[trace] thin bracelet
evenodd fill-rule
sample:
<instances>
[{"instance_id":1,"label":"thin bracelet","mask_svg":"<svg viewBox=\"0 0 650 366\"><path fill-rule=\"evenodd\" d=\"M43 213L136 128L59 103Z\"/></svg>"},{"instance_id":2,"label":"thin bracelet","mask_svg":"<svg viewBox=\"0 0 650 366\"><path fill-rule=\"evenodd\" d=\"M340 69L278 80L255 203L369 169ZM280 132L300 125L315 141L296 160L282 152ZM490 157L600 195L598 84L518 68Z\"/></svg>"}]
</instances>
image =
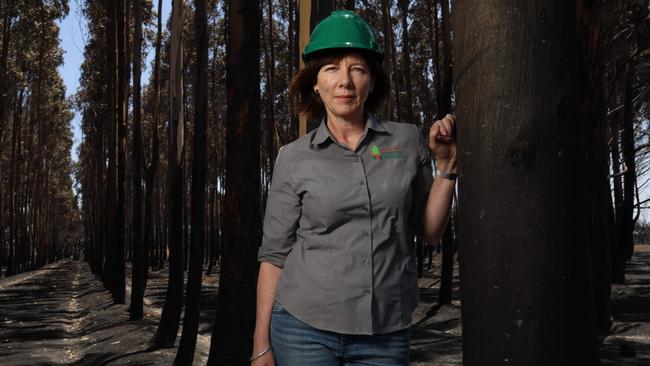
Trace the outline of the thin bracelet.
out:
<instances>
[{"instance_id":1,"label":"thin bracelet","mask_svg":"<svg viewBox=\"0 0 650 366\"><path fill-rule=\"evenodd\" d=\"M272 348L272 346L268 346L266 349L255 355L250 358L249 361L251 362L261 357L271 350Z\"/></svg>"},{"instance_id":2,"label":"thin bracelet","mask_svg":"<svg viewBox=\"0 0 650 366\"><path fill-rule=\"evenodd\" d=\"M457 173L449 171L441 171L437 169L436 170L436 177L439 177L451 180L455 180L457 177L458 176Z\"/></svg>"}]
</instances>

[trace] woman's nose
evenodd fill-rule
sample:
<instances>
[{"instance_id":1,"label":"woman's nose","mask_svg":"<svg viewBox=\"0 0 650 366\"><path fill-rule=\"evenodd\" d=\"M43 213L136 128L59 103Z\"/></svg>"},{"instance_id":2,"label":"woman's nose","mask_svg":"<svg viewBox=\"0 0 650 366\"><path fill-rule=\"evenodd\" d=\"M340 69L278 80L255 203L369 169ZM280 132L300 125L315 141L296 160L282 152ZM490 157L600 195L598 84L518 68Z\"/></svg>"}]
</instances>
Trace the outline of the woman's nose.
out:
<instances>
[{"instance_id":1,"label":"woman's nose","mask_svg":"<svg viewBox=\"0 0 650 366\"><path fill-rule=\"evenodd\" d=\"M341 87L347 87L351 85L351 78L349 73L348 70L341 69L338 74L338 85Z\"/></svg>"}]
</instances>

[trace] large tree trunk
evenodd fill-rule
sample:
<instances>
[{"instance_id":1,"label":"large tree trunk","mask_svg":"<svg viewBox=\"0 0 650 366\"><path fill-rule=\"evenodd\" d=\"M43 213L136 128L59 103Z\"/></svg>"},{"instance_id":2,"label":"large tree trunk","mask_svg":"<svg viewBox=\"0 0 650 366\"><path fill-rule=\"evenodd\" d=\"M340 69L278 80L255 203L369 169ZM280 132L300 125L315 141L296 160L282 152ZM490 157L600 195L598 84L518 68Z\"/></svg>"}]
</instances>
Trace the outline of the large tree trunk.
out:
<instances>
[{"instance_id":1,"label":"large tree trunk","mask_svg":"<svg viewBox=\"0 0 650 366\"><path fill-rule=\"evenodd\" d=\"M118 111L117 107L118 99L118 16L118 12L119 6L115 6L112 1L107 0L104 5L106 10L109 14L107 43L108 69L110 74L108 91L109 93L109 117L107 125L107 145L108 159L105 190L106 194L106 219L104 222L105 227L104 231L105 235L104 239L106 258L103 268L103 279L107 288L110 290L114 298L116 289L115 276L116 259L117 253L114 246L117 239L116 235L115 224L117 197L117 137Z\"/></svg>"},{"instance_id":2,"label":"large tree trunk","mask_svg":"<svg viewBox=\"0 0 650 366\"><path fill-rule=\"evenodd\" d=\"M118 77L118 145L117 206L115 220L116 240L113 244L115 253L114 272L114 302L122 305L125 301L125 249L127 236L125 232L126 214L127 209L125 193L126 183L126 157L127 121L128 117L129 61L128 51L129 45L129 14L130 4L129 0L118 0L118 7Z\"/></svg>"},{"instance_id":3,"label":"large tree trunk","mask_svg":"<svg viewBox=\"0 0 650 366\"><path fill-rule=\"evenodd\" d=\"M576 230L576 218L585 217L584 176L579 168L584 166L584 146L580 104L575 3L544 0L493 3L474 0L456 0L454 15L455 59L458 127L460 179L459 196L459 256L460 262L463 341L463 362L465 366L514 364L519 365L598 365L598 358L590 263L583 230Z\"/></svg>"},{"instance_id":4,"label":"large tree trunk","mask_svg":"<svg viewBox=\"0 0 650 366\"><path fill-rule=\"evenodd\" d=\"M169 273L167 291L160 321L159 326L153 340L154 344L159 347L173 347L178 331L182 307L183 285L183 212L182 214L184 143L183 99L183 75L182 70L183 64L182 31L184 7L183 0L174 0L172 7L171 48L170 77L169 84L170 106L167 200L167 205L169 256Z\"/></svg>"},{"instance_id":5,"label":"large tree trunk","mask_svg":"<svg viewBox=\"0 0 650 366\"><path fill-rule=\"evenodd\" d=\"M199 320L200 301L203 267L205 232L205 194L207 162L207 125L208 81L206 77L208 70L208 41L206 0L195 0L195 22L196 52L198 59L196 65L196 75L194 87L195 115L192 166L191 199L191 242L185 313L182 334L178 351L175 361L175 365L188 365L192 364L196 343Z\"/></svg>"},{"instance_id":6,"label":"large tree trunk","mask_svg":"<svg viewBox=\"0 0 650 366\"><path fill-rule=\"evenodd\" d=\"M599 332L605 334L609 331L609 303L611 282L610 248L613 237L614 216L609 183L609 151L608 147L607 108L605 93L602 20L600 14L603 1L593 1L579 0L577 4L579 35L581 42L581 56L583 85L582 108L584 113L586 144L585 169L585 181L592 183L585 186L586 220L584 229L587 242L591 249L597 324Z\"/></svg>"},{"instance_id":7,"label":"large tree trunk","mask_svg":"<svg viewBox=\"0 0 650 366\"><path fill-rule=\"evenodd\" d=\"M252 351L251 335L254 329L256 276L258 271L257 252L261 238L260 189L260 150L254 147L260 146L260 92L259 88L260 16L259 2L254 0L228 0L228 16L229 32L227 48L227 94L226 185L224 235L219 287L220 291L212 337L208 365L247 365Z\"/></svg>"},{"instance_id":8,"label":"large tree trunk","mask_svg":"<svg viewBox=\"0 0 650 366\"><path fill-rule=\"evenodd\" d=\"M135 24L133 56L133 142L132 146L133 150L132 166L133 182L132 188L133 192L132 225L133 245L132 276L130 311L130 320L142 320L143 312L144 281L147 274L146 252L142 225L143 221L142 212L142 171L144 158L141 119L141 74L142 22L142 0L134 0L134 10Z\"/></svg>"},{"instance_id":9,"label":"large tree trunk","mask_svg":"<svg viewBox=\"0 0 650 366\"><path fill-rule=\"evenodd\" d=\"M154 100L152 133L151 142L151 157L145 171L145 204L144 223L145 237L144 246L145 260L143 289L146 288L148 274L148 270L150 259L157 258L154 254L154 247L156 235L154 230L154 219L157 215L154 203L155 183L160 159L158 130L160 122L160 55L162 36L162 0L158 0L157 31L153 76L154 88Z\"/></svg>"}]
</instances>

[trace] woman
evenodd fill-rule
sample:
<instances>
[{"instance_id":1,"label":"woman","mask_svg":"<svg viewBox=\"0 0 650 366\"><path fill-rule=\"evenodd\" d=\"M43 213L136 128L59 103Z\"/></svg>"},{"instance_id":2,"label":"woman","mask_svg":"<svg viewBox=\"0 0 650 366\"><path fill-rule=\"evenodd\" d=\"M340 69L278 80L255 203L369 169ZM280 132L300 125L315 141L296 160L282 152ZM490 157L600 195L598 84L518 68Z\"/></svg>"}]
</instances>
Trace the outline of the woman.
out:
<instances>
[{"instance_id":1,"label":"woman","mask_svg":"<svg viewBox=\"0 0 650 366\"><path fill-rule=\"evenodd\" d=\"M379 121L371 114L379 109L389 93L389 85L381 64L383 54L369 25L352 11L335 11L315 28L303 54L306 66L292 81L289 91L296 110L313 118L323 118L320 127L282 148L276 162L264 220L264 238L259 253L260 267L257 295L257 313L252 364L285 366L366 365L408 365L411 314L417 304L418 291L412 234L416 234L429 243L438 243L448 219L455 178L454 118L450 115L434 123L430 131L428 148L414 125ZM441 179L432 180L430 153L434 154Z\"/></svg>"}]
</instances>

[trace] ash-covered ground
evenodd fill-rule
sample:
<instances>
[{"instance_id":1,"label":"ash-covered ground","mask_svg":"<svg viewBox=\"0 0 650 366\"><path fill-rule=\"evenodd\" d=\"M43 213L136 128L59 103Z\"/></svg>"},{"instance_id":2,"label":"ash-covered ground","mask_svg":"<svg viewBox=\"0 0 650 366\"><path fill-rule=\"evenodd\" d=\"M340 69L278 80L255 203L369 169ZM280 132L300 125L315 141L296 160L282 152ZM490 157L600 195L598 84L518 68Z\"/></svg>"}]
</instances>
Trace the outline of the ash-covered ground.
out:
<instances>
[{"instance_id":1,"label":"ash-covered ground","mask_svg":"<svg viewBox=\"0 0 650 366\"><path fill-rule=\"evenodd\" d=\"M163 303L166 286L166 270L151 272L145 299L145 316L142 321L132 322L128 320L128 290L126 305L113 305L110 295L84 262L66 260L55 263L41 269L0 280L0 365L171 365L177 349L150 350L149 342L155 332ZM635 254L628 266L625 285L613 285L611 306L614 319L610 335L603 339L601 350L602 365L650 365L650 245L636 246ZM440 268L439 257L434 257L433 265L420 280L421 303L415 312L411 356L411 366L437 366L462 365L462 339L457 269L454 284L454 300L451 305L436 307ZM204 365L207 360L212 324L216 305L218 277L204 275L201 320L194 365Z\"/></svg>"}]
</instances>

